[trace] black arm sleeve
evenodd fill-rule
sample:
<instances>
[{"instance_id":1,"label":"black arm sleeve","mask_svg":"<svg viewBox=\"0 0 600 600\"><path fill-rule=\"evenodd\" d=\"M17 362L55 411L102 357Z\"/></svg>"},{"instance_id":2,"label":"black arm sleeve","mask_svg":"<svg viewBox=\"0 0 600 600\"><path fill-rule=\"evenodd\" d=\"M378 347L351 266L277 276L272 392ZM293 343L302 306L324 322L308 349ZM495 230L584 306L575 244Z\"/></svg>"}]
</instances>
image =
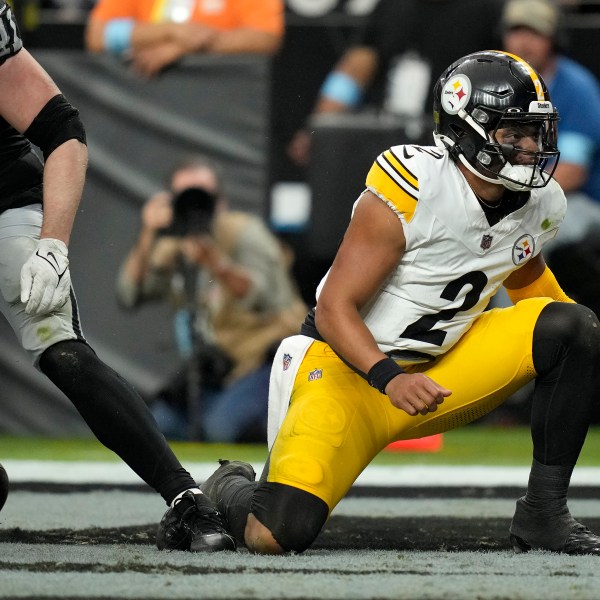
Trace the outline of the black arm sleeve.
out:
<instances>
[{"instance_id":1,"label":"black arm sleeve","mask_svg":"<svg viewBox=\"0 0 600 600\"><path fill-rule=\"evenodd\" d=\"M32 122L24 134L30 141L41 149L45 160L59 146L71 139L76 139L85 145L86 139L84 127L79 117L79 111L69 103L63 95L59 94L48 101Z\"/></svg>"}]
</instances>

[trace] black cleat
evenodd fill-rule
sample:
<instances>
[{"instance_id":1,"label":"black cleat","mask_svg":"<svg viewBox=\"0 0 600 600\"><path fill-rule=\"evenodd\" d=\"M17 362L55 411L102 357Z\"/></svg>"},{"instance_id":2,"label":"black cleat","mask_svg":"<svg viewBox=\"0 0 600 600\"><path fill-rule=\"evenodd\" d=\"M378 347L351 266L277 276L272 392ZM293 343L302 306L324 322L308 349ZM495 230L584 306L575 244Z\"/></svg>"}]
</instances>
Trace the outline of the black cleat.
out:
<instances>
[{"instance_id":1,"label":"black cleat","mask_svg":"<svg viewBox=\"0 0 600 600\"><path fill-rule=\"evenodd\" d=\"M566 507L564 513L551 519L541 519L536 515L534 510L527 506L521 497L517 502L517 508L510 529L510 541L516 553L527 552L531 550L545 550L572 555L583 555L590 554L600 556L600 537L591 532L588 528L577 521L572 517Z\"/></svg>"},{"instance_id":2,"label":"black cleat","mask_svg":"<svg viewBox=\"0 0 600 600\"><path fill-rule=\"evenodd\" d=\"M227 531L222 516L214 507L207 496L187 491L176 501L174 506L166 511L158 527L156 543L159 550L181 550L195 552L212 552L237 549L234 538Z\"/></svg>"},{"instance_id":3,"label":"black cleat","mask_svg":"<svg viewBox=\"0 0 600 600\"><path fill-rule=\"evenodd\" d=\"M221 489L221 485L226 477L241 476L251 482L255 481L256 474L252 466L248 463L237 461L232 461L219 459L220 466L216 470L199 488L214 502L218 509L222 498L220 494Z\"/></svg>"}]
</instances>

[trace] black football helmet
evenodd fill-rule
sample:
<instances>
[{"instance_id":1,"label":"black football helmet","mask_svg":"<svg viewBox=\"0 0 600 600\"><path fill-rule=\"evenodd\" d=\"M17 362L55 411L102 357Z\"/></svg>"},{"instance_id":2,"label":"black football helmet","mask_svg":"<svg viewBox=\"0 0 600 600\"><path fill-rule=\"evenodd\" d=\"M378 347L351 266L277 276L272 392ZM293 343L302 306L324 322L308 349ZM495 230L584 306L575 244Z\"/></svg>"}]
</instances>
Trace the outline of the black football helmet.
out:
<instances>
[{"instance_id":1,"label":"black football helmet","mask_svg":"<svg viewBox=\"0 0 600 600\"><path fill-rule=\"evenodd\" d=\"M558 113L552 104L544 81L530 65L518 57L501 51L482 51L465 56L448 67L436 83L434 90L435 145L448 149L454 160L458 160L479 177L494 183L501 183L509 189L517 191L544 187L552 177L558 161L557 128ZM529 143L519 144L523 138L529 139Z\"/></svg>"}]
</instances>

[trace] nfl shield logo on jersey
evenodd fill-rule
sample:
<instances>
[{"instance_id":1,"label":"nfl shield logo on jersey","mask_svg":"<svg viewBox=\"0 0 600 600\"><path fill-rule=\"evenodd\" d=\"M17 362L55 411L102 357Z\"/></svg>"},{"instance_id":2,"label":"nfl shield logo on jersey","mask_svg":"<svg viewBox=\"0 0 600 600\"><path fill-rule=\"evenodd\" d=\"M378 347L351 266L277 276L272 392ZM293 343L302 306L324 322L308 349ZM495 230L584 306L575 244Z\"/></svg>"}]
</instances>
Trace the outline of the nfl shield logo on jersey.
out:
<instances>
[{"instance_id":1,"label":"nfl shield logo on jersey","mask_svg":"<svg viewBox=\"0 0 600 600\"><path fill-rule=\"evenodd\" d=\"M283 370L286 371L290 366L292 360L292 356L286 353L283 356Z\"/></svg>"},{"instance_id":2,"label":"nfl shield logo on jersey","mask_svg":"<svg viewBox=\"0 0 600 600\"><path fill-rule=\"evenodd\" d=\"M308 381L314 381L322 378L322 373L323 375L322 369L315 369L309 373L308 377Z\"/></svg>"},{"instance_id":3,"label":"nfl shield logo on jersey","mask_svg":"<svg viewBox=\"0 0 600 600\"><path fill-rule=\"evenodd\" d=\"M483 250L485 250L490 249L493 238L493 236L486 234L484 234L481 241L480 246Z\"/></svg>"}]
</instances>

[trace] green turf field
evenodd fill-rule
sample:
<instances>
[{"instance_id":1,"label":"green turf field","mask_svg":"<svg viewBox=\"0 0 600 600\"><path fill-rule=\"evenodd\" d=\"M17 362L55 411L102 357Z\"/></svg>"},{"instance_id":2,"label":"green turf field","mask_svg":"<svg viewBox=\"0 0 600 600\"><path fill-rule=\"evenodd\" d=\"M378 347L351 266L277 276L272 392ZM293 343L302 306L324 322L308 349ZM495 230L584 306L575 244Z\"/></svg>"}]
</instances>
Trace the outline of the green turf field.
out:
<instances>
[{"instance_id":1,"label":"green turf field","mask_svg":"<svg viewBox=\"0 0 600 600\"><path fill-rule=\"evenodd\" d=\"M420 464L439 465L498 465L521 466L531 464L531 442L528 427L494 427L479 425L473 425L444 434L442 450L435 452L383 452L375 459L374 464L410 464L416 461ZM46 439L27 437L0 436L0 459L73 460L110 461L119 459L93 439L78 440ZM229 445L173 442L172 446L180 459L185 462L210 462L222 458L238 459L260 463L266 456L266 447L262 445ZM600 466L600 427L594 427L590 432L579 462L583 466Z\"/></svg>"}]
</instances>

